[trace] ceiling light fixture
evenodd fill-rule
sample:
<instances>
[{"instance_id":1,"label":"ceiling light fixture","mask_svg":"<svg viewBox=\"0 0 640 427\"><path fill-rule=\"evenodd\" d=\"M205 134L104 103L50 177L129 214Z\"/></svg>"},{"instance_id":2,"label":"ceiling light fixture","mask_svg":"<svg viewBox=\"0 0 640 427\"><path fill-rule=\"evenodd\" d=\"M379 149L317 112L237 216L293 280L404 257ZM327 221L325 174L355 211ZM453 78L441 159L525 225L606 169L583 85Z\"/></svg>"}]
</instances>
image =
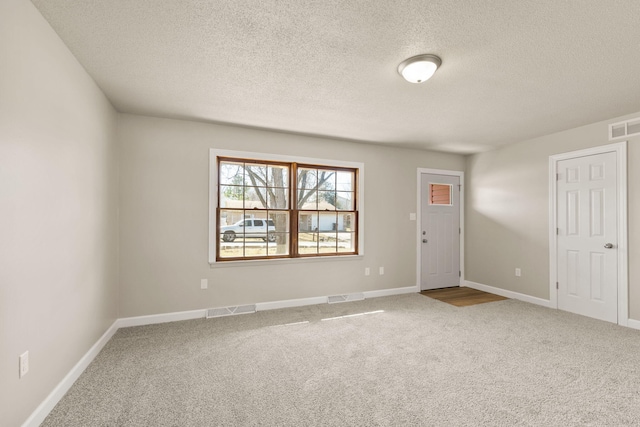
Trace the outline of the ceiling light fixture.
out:
<instances>
[{"instance_id":1,"label":"ceiling light fixture","mask_svg":"<svg viewBox=\"0 0 640 427\"><path fill-rule=\"evenodd\" d=\"M434 55L426 54L418 55L405 60L398 67L398 71L404 79L411 83L421 83L431 78L442 62L440 58Z\"/></svg>"}]
</instances>

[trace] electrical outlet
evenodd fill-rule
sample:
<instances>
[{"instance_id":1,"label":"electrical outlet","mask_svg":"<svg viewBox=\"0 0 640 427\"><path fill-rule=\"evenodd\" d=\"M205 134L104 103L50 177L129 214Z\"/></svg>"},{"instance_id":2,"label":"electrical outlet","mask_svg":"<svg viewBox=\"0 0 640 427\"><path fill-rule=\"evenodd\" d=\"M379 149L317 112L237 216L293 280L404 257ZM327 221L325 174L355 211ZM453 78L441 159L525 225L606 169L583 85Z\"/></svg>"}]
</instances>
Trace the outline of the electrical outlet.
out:
<instances>
[{"instance_id":1,"label":"electrical outlet","mask_svg":"<svg viewBox=\"0 0 640 427\"><path fill-rule=\"evenodd\" d=\"M409 218L411 221L415 221L417 219L416 214L417 213L410 213L409 216Z\"/></svg>"},{"instance_id":2,"label":"electrical outlet","mask_svg":"<svg viewBox=\"0 0 640 427\"><path fill-rule=\"evenodd\" d=\"M379 275L384 275L384 267L379 267Z\"/></svg>"},{"instance_id":3,"label":"electrical outlet","mask_svg":"<svg viewBox=\"0 0 640 427\"><path fill-rule=\"evenodd\" d=\"M201 279L201 285L200 283L201 289L207 289L208 287L208 279Z\"/></svg>"},{"instance_id":4,"label":"electrical outlet","mask_svg":"<svg viewBox=\"0 0 640 427\"><path fill-rule=\"evenodd\" d=\"M367 267L365 269L365 276L369 276L370 274L370 269L371 268Z\"/></svg>"},{"instance_id":5,"label":"electrical outlet","mask_svg":"<svg viewBox=\"0 0 640 427\"><path fill-rule=\"evenodd\" d=\"M517 277L521 277L521 270L520 268L516 268L515 271L515 276Z\"/></svg>"},{"instance_id":6,"label":"electrical outlet","mask_svg":"<svg viewBox=\"0 0 640 427\"><path fill-rule=\"evenodd\" d=\"M19 356L19 378L21 378L27 374L29 370L29 353L27 350L26 352Z\"/></svg>"}]
</instances>

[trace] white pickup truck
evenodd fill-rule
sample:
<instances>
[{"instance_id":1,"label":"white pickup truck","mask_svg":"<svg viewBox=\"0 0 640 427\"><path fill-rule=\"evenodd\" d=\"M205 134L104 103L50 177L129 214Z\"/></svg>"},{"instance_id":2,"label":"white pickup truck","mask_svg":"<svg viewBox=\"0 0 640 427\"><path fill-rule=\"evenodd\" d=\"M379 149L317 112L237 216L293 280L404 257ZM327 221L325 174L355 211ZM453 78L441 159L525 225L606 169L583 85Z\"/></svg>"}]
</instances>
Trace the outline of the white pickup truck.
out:
<instances>
[{"instance_id":1,"label":"white pickup truck","mask_svg":"<svg viewBox=\"0 0 640 427\"><path fill-rule=\"evenodd\" d=\"M223 241L228 242L233 242L237 237L250 238L260 238L266 241L273 242L276 240L275 231L275 226L273 220L269 219L254 219L241 220L231 225L220 227L220 235Z\"/></svg>"}]
</instances>

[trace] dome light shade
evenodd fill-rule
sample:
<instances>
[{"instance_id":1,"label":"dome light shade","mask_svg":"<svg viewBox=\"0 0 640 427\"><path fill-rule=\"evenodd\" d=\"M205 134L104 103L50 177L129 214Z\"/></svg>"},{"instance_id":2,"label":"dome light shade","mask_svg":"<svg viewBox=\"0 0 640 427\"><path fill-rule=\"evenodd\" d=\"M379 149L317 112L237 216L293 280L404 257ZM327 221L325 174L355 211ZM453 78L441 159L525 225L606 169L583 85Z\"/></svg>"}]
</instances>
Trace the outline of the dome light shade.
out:
<instances>
[{"instance_id":1,"label":"dome light shade","mask_svg":"<svg viewBox=\"0 0 640 427\"><path fill-rule=\"evenodd\" d=\"M398 71L404 79L411 83L421 83L431 78L437 69L441 64L441 59L434 55L425 54L412 57L402 62L398 67Z\"/></svg>"}]
</instances>

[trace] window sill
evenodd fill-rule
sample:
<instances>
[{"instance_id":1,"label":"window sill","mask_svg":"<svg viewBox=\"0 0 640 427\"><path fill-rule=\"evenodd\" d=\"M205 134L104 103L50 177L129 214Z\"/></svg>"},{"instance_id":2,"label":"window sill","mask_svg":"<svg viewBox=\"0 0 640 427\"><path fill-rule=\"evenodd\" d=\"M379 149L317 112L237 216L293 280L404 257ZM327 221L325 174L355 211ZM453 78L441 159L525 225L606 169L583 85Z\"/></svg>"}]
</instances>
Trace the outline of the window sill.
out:
<instances>
[{"instance_id":1,"label":"window sill","mask_svg":"<svg viewBox=\"0 0 640 427\"><path fill-rule=\"evenodd\" d=\"M263 266L289 264L304 263L311 262L309 263L336 261L361 261L364 257L363 253L356 255L333 256L317 257L289 258L268 259L246 260L230 261L210 262L210 268L224 268L231 267L254 266Z\"/></svg>"}]
</instances>

